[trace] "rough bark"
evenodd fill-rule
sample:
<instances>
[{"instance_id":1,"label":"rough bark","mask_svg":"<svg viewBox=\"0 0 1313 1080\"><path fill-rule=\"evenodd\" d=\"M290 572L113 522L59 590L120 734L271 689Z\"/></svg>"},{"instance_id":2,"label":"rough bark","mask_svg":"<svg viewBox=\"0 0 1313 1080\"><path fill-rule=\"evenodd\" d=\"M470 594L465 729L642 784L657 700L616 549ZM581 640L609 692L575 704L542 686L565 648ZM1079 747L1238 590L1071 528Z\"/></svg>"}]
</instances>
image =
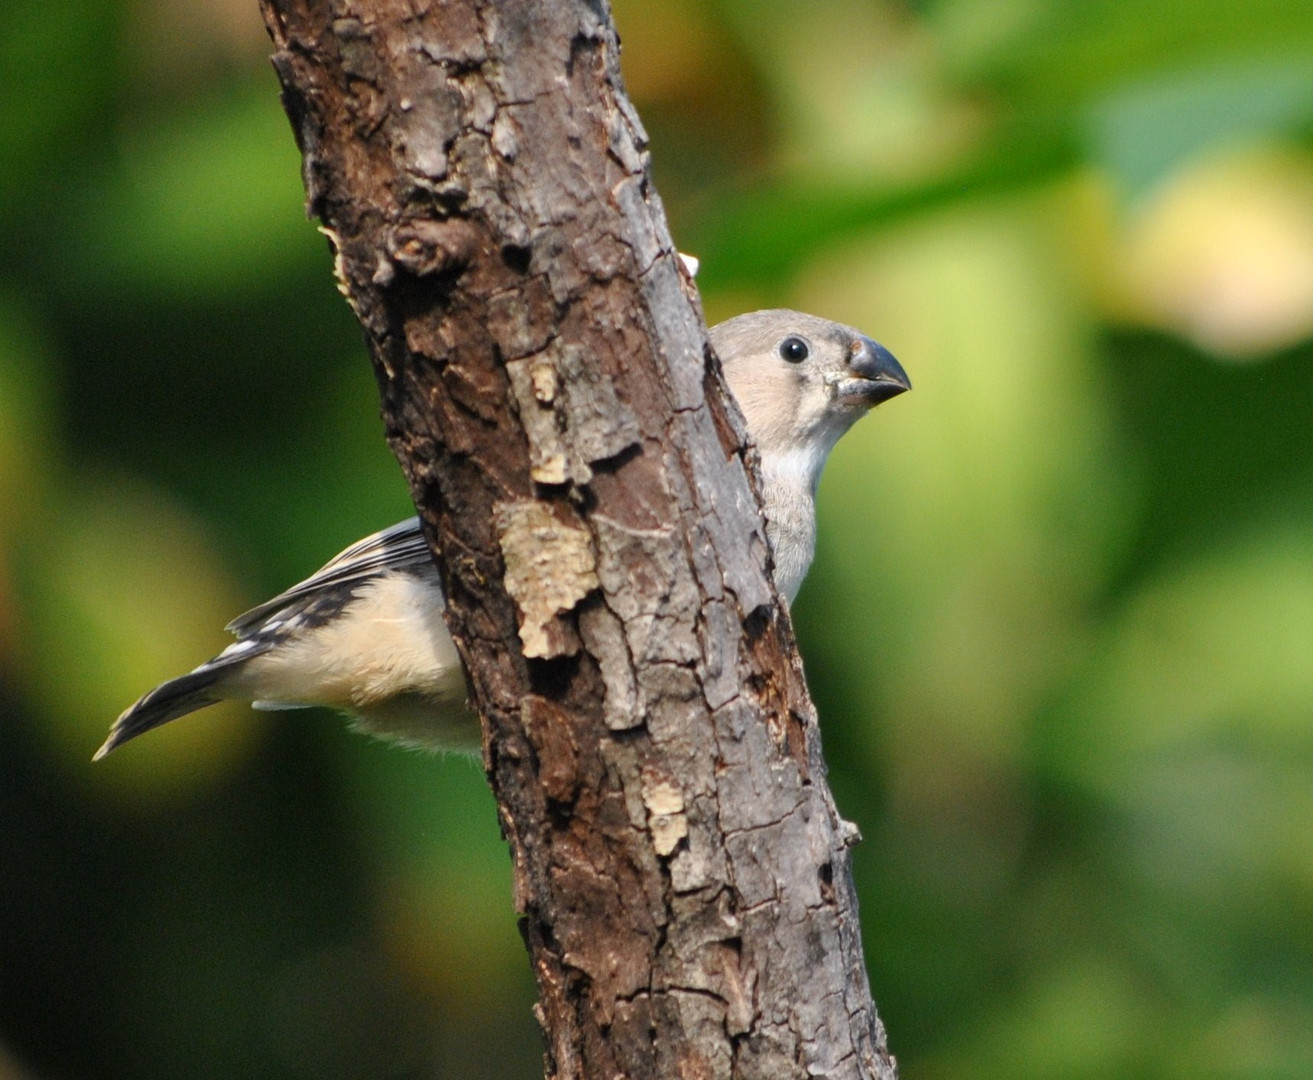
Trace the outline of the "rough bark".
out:
<instances>
[{"instance_id":1,"label":"rough bark","mask_svg":"<svg viewBox=\"0 0 1313 1080\"><path fill-rule=\"evenodd\" d=\"M847 851L855 832L839 818L826 787L814 719L786 616L773 590L743 429L710 358L695 294L679 268L647 169L646 136L619 83L617 39L601 0L262 0L288 113L303 153L308 205L332 241L340 286L362 321L378 376L388 437L408 477L448 588L450 621L484 725L485 760L513 857L516 897L538 984L549 1078L894 1077L864 971Z\"/></svg>"}]
</instances>

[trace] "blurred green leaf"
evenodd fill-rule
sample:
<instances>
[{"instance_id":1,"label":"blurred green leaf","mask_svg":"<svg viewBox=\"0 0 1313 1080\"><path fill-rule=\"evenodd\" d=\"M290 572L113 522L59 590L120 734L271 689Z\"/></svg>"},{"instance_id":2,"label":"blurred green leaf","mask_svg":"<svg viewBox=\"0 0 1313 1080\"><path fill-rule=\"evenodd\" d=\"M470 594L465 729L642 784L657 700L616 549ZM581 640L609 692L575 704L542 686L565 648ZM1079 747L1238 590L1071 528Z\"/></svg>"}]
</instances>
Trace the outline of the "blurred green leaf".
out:
<instances>
[{"instance_id":1,"label":"blurred green leaf","mask_svg":"<svg viewBox=\"0 0 1313 1080\"><path fill-rule=\"evenodd\" d=\"M1090 129L1094 159L1110 171L1128 197L1140 196L1183 161L1215 146L1293 134L1313 122L1313 52L1292 56L1284 52L1258 60L1234 63L1213 62L1195 69L1158 75L1119 89L1095 104L1091 110Z\"/></svg>"},{"instance_id":2,"label":"blurred green leaf","mask_svg":"<svg viewBox=\"0 0 1313 1080\"><path fill-rule=\"evenodd\" d=\"M115 8L98 0L63 0L55 5L38 0L9 0L5 7L4 32L0 34L0 102L6 103L0 114L0 216L5 216L17 203L31 205L33 193L44 190L51 171L64 168L78 145L84 128L103 109L110 86L112 32Z\"/></svg>"},{"instance_id":3,"label":"blurred green leaf","mask_svg":"<svg viewBox=\"0 0 1313 1080\"><path fill-rule=\"evenodd\" d=\"M1108 642L1099 653L1093 685L1081 696L1098 718L1099 758L1083 752L1077 760L1086 768L1120 770L1136 758L1169 747L1224 738L1276 749L1313 751L1313 612L1313 532L1288 525L1272 527L1254 535L1225 538L1185 564L1165 571L1129 598L1122 616L1110 622Z\"/></svg>"},{"instance_id":4,"label":"blurred green leaf","mask_svg":"<svg viewBox=\"0 0 1313 1080\"><path fill-rule=\"evenodd\" d=\"M20 674L25 695L41 709L39 734L61 768L84 779L90 758L119 712L160 681L190 669L227 644L221 626L245 605L219 565L216 555L191 521L163 499L137 485L83 476L78 499L52 507L38 519L42 527L24 536L22 555ZM97 783L133 800L150 790L193 799L203 778L223 773L256 730L251 721L233 723L234 706L220 706L161 730L159 736L111 757L98 770Z\"/></svg>"},{"instance_id":5,"label":"blurred green leaf","mask_svg":"<svg viewBox=\"0 0 1313 1080\"><path fill-rule=\"evenodd\" d=\"M849 184L759 183L752 190L727 193L717 206L709 208L701 224L680 239L703 260L698 280L706 291L733 289L750 283L780 289L795 277L813 257L872 228L894 224L978 197L987 196L1050 180L1076 163L1075 147L1060 132L1017 132L1015 141L1000 140L1003 145L937 179L890 190L874 190Z\"/></svg>"},{"instance_id":6,"label":"blurred green leaf","mask_svg":"<svg viewBox=\"0 0 1313 1080\"><path fill-rule=\"evenodd\" d=\"M134 129L119 140L84 195L67 239L75 272L85 284L119 296L126 291L185 297L252 294L274 286L290 268L325 256L326 244L304 218L299 156L277 97L275 82L271 76L236 93L186 106L183 110Z\"/></svg>"},{"instance_id":7,"label":"blurred green leaf","mask_svg":"<svg viewBox=\"0 0 1313 1080\"><path fill-rule=\"evenodd\" d=\"M965 83L988 89L1017 113L1069 114L1119 86L1162 72L1218 65L1224 68L1260 57L1287 56L1313 48L1313 19L1304 0L1255 0L1243 3L1232 0L1044 0L1022 5L1023 14L1008 21L1011 34L983 39L981 48L961 55L959 73ZM949 0L936 6L952 11L959 5Z\"/></svg>"},{"instance_id":8,"label":"blurred green leaf","mask_svg":"<svg viewBox=\"0 0 1313 1080\"><path fill-rule=\"evenodd\" d=\"M10 542L38 505L58 473L55 432L59 407L56 362L34 319L6 297L0 295L0 543Z\"/></svg>"},{"instance_id":9,"label":"blurred green leaf","mask_svg":"<svg viewBox=\"0 0 1313 1080\"><path fill-rule=\"evenodd\" d=\"M1147 995L1127 978L1125 972L1099 959L1088 958L1036 973L1019 996L1001 1002L975 1042L957 1052L955 1064L946 1064L941 1075L948 1077L1048 1078L1052 1077L1101 1079L1106 1077L1147 1075L1154 1057L1152 1020Z\"/></svg>"}]
</instances>

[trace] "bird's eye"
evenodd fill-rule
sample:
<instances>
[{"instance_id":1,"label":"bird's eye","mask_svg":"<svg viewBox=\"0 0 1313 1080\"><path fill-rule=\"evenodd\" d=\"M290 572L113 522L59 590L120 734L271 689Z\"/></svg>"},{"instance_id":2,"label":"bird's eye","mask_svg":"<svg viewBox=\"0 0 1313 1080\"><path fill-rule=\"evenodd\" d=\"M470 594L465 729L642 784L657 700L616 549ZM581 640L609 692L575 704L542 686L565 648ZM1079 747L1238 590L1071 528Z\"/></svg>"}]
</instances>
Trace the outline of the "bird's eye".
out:
<instances>
[{"instance_id":1,"label":"bird's eye","mask_svg":"<svg viewBox=\"0 0 1313 1080\"><path fill-rule=\"evenodd\" d=\"M778 348L779 355L785 360L791 363L800 363L809 356L809 346L801 337L791 336L784 339L780 344Z\"/></svg>"}]
</instances>

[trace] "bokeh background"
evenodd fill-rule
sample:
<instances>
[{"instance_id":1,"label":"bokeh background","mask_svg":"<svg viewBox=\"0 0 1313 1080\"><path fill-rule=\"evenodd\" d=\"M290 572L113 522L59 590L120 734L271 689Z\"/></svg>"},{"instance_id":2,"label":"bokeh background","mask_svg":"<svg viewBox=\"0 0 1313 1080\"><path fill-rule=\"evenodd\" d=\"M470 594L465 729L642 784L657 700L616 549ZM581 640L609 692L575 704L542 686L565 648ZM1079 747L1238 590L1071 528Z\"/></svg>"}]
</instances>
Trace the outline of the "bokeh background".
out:
<instances>
[{"instance_id":1,"label":"bokeh background","mask_svg":"<svg viewBox=\"0 0 1313 1080\"><path fill-rule=\"evenodd\" d=\"M708 317L785 304L862 326L902 358L917 387L859 426L837 451L820 491L820 556L794 610L840 804L866 835L856 854L870 977L905 1078L1313 1078L1313 10L1306 0L616 0L628 83L651 133L657 178L680 246L699 255ZM90 766L89 757L124 704L223 646L225 621L409 510L404 486L384 444L362 338L333 286L325 242L303 217L299 170L253 0L6 0L0 67L0 1078L496 1078L540 1076L540 1049L493 804L475 763L401 753L352 735L330 715L213 708Z\"/></svg>"}]
</instances>

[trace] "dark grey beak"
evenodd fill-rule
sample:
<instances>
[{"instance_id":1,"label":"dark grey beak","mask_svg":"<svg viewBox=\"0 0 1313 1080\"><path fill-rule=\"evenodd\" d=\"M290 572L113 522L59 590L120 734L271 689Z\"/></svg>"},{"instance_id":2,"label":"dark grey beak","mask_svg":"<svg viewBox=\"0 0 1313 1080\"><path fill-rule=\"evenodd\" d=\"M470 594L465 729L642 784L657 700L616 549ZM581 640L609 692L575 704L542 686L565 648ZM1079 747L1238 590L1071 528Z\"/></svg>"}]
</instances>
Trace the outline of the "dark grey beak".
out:
<instances>
[{"instance_id":1,"label":"dark grey beak","mask_svg":"<svg viewBox=\"0 0 1313 1080\"><path fill-rule=\"evenodd\" d=\"M911 389L911 382L901 365L885 347L868 338L862 337L854 341L849 366L852 373L870 384L861 386L861 396L870 400L872 405L877 405Z\"/></svg>"}]
</instances>

